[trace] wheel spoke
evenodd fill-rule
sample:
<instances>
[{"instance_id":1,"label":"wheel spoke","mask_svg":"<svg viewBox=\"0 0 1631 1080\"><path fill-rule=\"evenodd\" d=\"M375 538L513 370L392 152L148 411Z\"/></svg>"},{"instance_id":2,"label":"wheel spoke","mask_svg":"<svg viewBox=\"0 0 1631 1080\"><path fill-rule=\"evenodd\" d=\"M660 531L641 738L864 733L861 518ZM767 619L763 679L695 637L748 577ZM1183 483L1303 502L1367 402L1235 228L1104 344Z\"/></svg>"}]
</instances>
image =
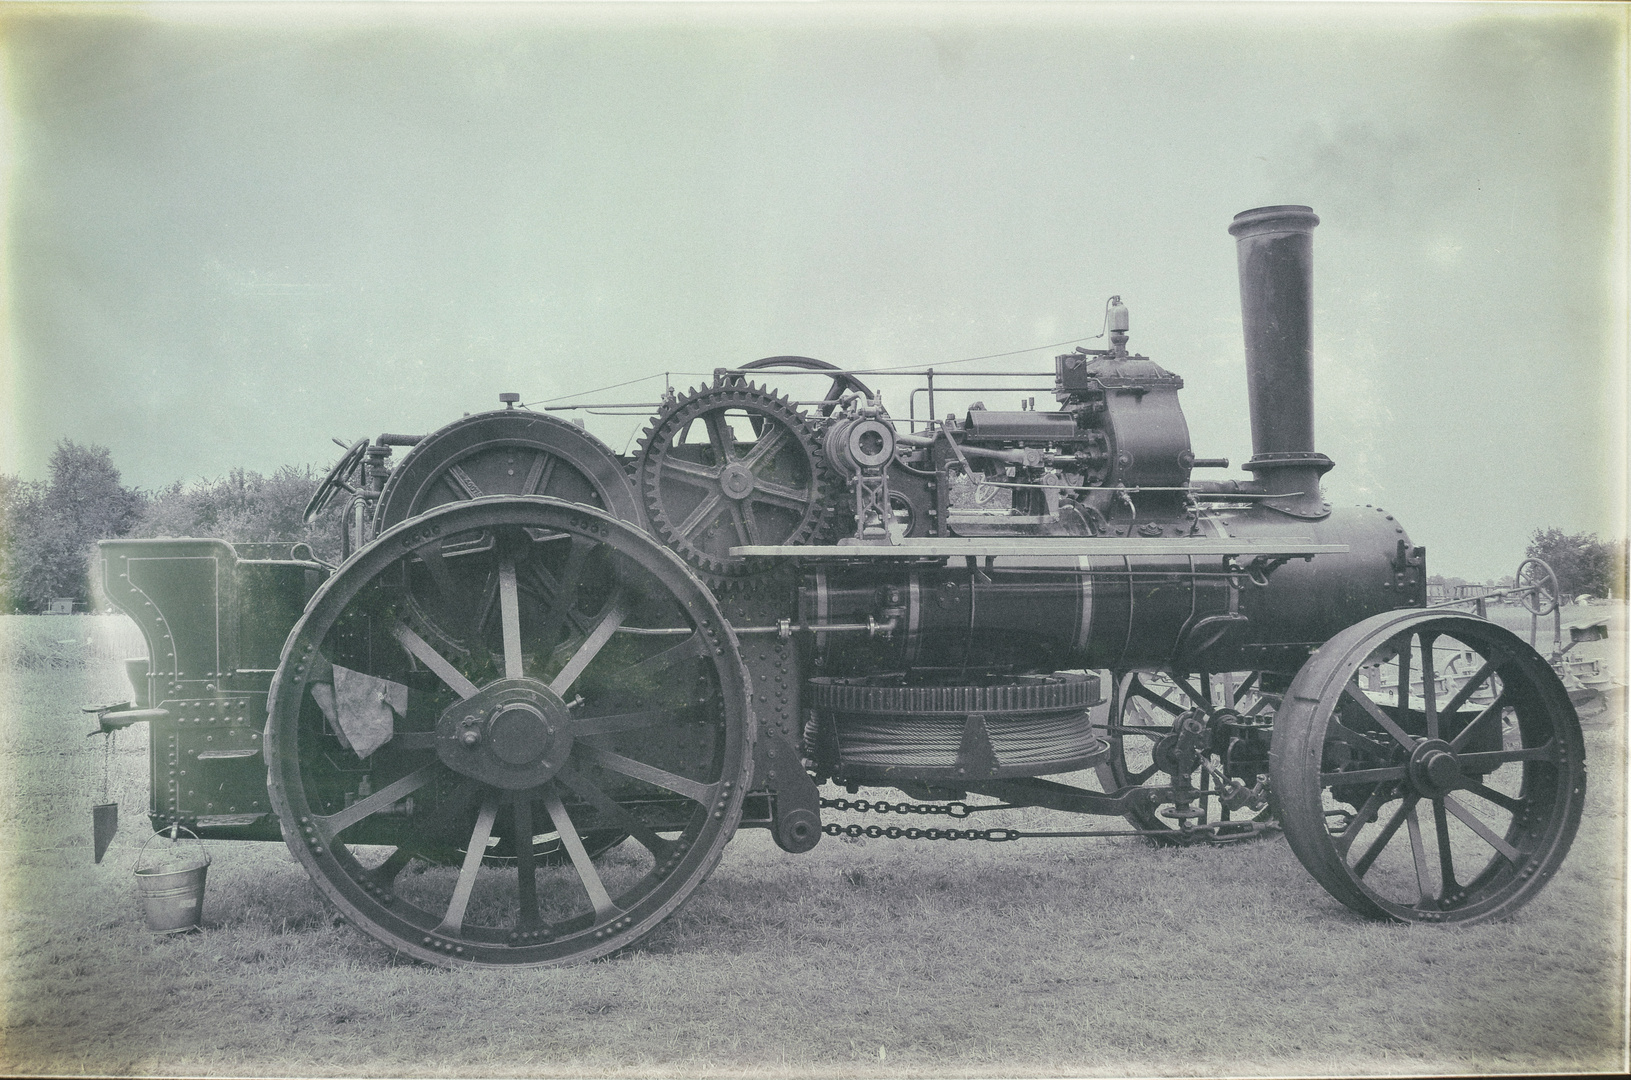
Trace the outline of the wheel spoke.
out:
<instances>
[{"instance_id":1,"label":"wheel spoke","mask_svg":"<svg viewBox=\"0 0 1631 1080\"><path fill-rule=\"evenodd\" d=\"M1168 671L1168 676L1185 694L1196 707L1200 709L1209 717L1213 716L1214 710L1209 698L1199 692L1183 677L1174 672Z\"/></svg>"},{"instance_id":2,"label":"wheel spoke","mask_svg":"<svg viewBox=\"0 0 1631 1080\"><path fill-rule=\"evenodd\" d=\"M517 791L513 797L513 817L519 910L517 923L518 929L527 930L537 927L541 920L538 906L535 861L532 839L534 833L532 819L531 791Z\"/></svg>"},{"instance_id":3,"label":"wheel spoke","mask_svg":"<svg viewBox=\"0 0 1631 1080\"><path fill-rule=\"evenodd\" d=\"M1408 639L1398 650L1398 695L1397 708L1402 713L1407 713L1409 708L1409 694L1411 659L1411 652Z\"/></svg>"},{"instance_id":4,"label":"wheel spoke","mask_svg":"<svg viewBox=\"0 0 1631 1080\"><path fill-rule=\"evenodd\" d=\"M763 503L802 513L813 502L810 493L793 488L789 486L756 479L754 491L749 497L751 501Z\"/></svg>"},{"instance_id":5,"label":"wheel spoke","mask_svg":"<svg viewBox=\"0 0 1631 1080\"><path fill-rule=\"evenodd\" d=\"M1404 765L1392 766L1326 773L1320 773L1320 782L1322 786L1381 783L1400 780L1406 776L1408 767Z\"/></svg>"},{"instance_id":6,"label":"wheel spoke","mask_svg":"<svg viewBox=\"0 0 1631 1080\"><path fill-rule=\"evenodd\" d=\"M668 790L705 806L711 807L718 789L718 784L705 784L588 744L579 744L573 748L597 765Z\"/></svg>"},{"instance_id":7,"label":"wheel spoke","mask_svg":"<svg viewBox=\"0 0 1631 1080\"><path fill-rule=\"evenodd\" d=\"M1452 714L1459 710L1498 668L1499 664L1505 662L1505 657L1488 659L1471 678L1461 686L1441 711L1442 714Z\"/></svg>"},{"instance_id":8,"label":"wheel spoke","mask_svg":"<svg viewBox=\"0 0 1631 1080\"><path fill-rule=\"evenodd\" d=\"M1418 815L1418 806L1412 806L1406 821L1419 894L1419 902L1424 903L1433 898L1432 887L1429 874Z\"/></svg>"},{"instance_id":9,"label":"wheel spoke","mask_svg":"<svg viewBox=\"0 0 1631 1080\"><path fill-rule=\"evenodd\" d=\"M665 474L672 474L672 479L689 485L707 488L711 490L718 485L722 469L721 467L712 468L671 455L662 458L661 467Z\"/></svg>"},{"instance_id":10,"label":"wheel spoke","mask_svg":"<svg viewBox=\"0 0 1631 1080\"><path fill-rule=\"evenodd\" d=\"M538 639L545 650L553 649L557 644L565 623L574 619L577 591L588 554L597 546L592 540L572 535L565 564L558 579L547 578L547 572L541 567L537 568L539 580L547 585L552 581L555 586L552 600L540 626Z\"/></svg>"},{"instance_id":11,"label":"wheel spoke","mask_svg":"<svg viewBox=\"0 0 1631 1080\"><path fill-rule=\"evenodd\" d=\"M593 906L597 922L607 921L623 913L613 903L572 821L558 795L551 791L544 798L546 808L579 876Z\"/></svg>"},{"instance_id":12,"label":"wheel spoke","mask_svg":"<svg viewBox=\"0 0 1631 1080\"><path fill-rule=\"evenodd\" d=\"M414 549L414 553L424 565L444 603L462 615L459 610L464 606L468 590L455 583L446 565L446 560L442 550L443 542L439 537Z\"/></svg>"},{"instance_id":13,"label":"wheel spoke","mask_svg":"<svg viewBox=\"0 0 1631 1080\"><path fill-rule=\"evenodd\" d=\"M1560 759L1558 743L1549 741L1541 746L1480 753L1460 754L1457 759L1465 772L1480 773L1490 772L1502 764L1520 761L1539 761L1556 762Z\"/></svg>"},{"instance_id":14,"label":"wheel spoke","mask_svg":"<svg viewBox=\"0 0 1631 1080\"><path fill-rule=\"evenodd\" d=\"M480 487L461 466L455 464L448 467L447 474L454 479L466 498L473 499L482 497L484 493Z\"/></svg>"},{"instance_id":15,"label":"wheel spoke","mask_svg":"<svg viewBox=\"0 0 1631 1080\"><path fill-rule=\"evenodd\" d=\"M1433 802L1436 840L1439 854L1441 879L1441 901L1446 901L1460 888L1454 872L1453 855L1443 799L1435 799Z\"/></svg>"},{"instance_id":16,"label":"wheel spoke","mask_svg":"<svg viewBox=\"0 0 1631 1080\"><path fill-rule=\"evenodd\" d=\"M778 425L771 425L768 432L760 436L752 449L742 456L740 463L752 471L758 473L760 465L773 460L775 454L789 438L788 430Z\"/></svg>"},{"instance_id":17,"label":"wheel spoke","mask_svg":"<svg viewBox=\"0 0 1631 1080\"><path fill-rule=\"evenodd\" d=\"M1130 773L1128 779L1131 785L1142 785L1160 771L1159 766L1153 764L1148 767L1135 773Z\"/></svg>"},{"instance_id":18,"label":"wheel spoke","mask_svg":"<svg viewBox=\"0 0 1631 1080\"><path fill-rule=\"evenodd\" d=\"M1464 789L1516 815L1526 809L1527 805L1525 801L1508 795L1491 788L1481 783L1474 782L1467 785Z\"/></svg>"},{"instance_id":19,"label":"wheel spoke","mask_svg":"<svg viewBox=\"0 0 1631 1080\"><path fill-rule=\"evenodd\" d=\"M734 528L741 543L745 545L757 543L756 535L756 529L750 527L749 511L744 502L732 501L728 506Z\"/></svg>"},{"instance_id":20,"label":"wheel spoke","mask_svg":"<svg viewBox=\"0 0 1631 1080\"><path fill-rule=\"evenodd\" d=\"M377 887L389 889L396 879L417 854L413 849L405 846L398 846L384 862L366 873Z\"/></svg>"},{"instance_id":21,"label":"wheel spoke","mask_svg":"<svg viewBox=\"0 0 1631 1080\"><path fill-rule=\"evenodd\" d=\"M1506 706L1506 693L1504 689L1502 693L1471 722L1450 741L1451 751L1458 752L1470 740L1472 733L1492 717L1500 715Z\"/></svg>"},{"instance_id":22,"label":"wheel spoke","mask_svg":"<svg viewBox=\"0 0 1631 1080\"><path fill-rule=\"evenodd\" d=\"M554 455L541 451L536 455L520 493L526 495L542 494L547 488L559 459Z\"/></svg>"},{"instance_id":23,"label":"wheel spoke","mask_svg":"<svg viewBox=\"0 0 1631 1080\"><path fill-rule=\"evenodd\" d=\"M608 795L590 780L568 766L558 771L556 779L565 784L591 805L611 825L627 833L649 850L659 863L667 859L673 848L672 843L658 836L651 828Z\"/></svg>"},{"instance_id":24,"label":"wheel spoke","mask_svg":"<svg viewBox=\"0 0 1631 1080\"><path fill-rule=\"evenodd\" d=\"M1433 643L1437 636L1423 633L1419 637L1422 659L1423 695L1427 739L1439 739L1439 723L1436 705L1436 667L1433 654Z\"/></svg>"},{"instance_id":25,"label":"wheel spoke","mask_svg":"<svg viewBox=\"0 0 1631 1080\"><path fill-rule=\"evenodd\" d=\"M478 688L405 623L399 621L391 630L404 648L440 678L464 700L478 693Z\"/></svg>"},{"instance_id":26,"label":"wheel spoke","mask_svg":"<svg viewBox=\"0 0 1631 1080\"><path fill-rule=\"evenodd\" d=\"M589 665L613 635L627 613L627 601L620 593L614 600L585 640L551 682L549 687L552 692L564 698L571 686Z\"/></svg>"},{"instance_id":27,"label":"wheel spoke","mask_svg":"<svg viewBox=\"0 0 1631 1080\"><path fill-rule=\"evenodd\" d=\"M675 715L672 711L654 709L624 713L573 717L572 732L575 737L601 735L647 727L674 721Z\"/></svg>"},{"instance_id":28,"label":"wheel spoke","mask_svg":"<svg viewBox=\"0 0 1631 1080\"><path fill-rule=\"evenodd\" d=\"M1418 796L1411 795L1406 797L1385 826L1364 853L1353 865L1352 869L1356 878L1362 878L1391 841L1418 801Z\"/></svg>"},{"instance_id":29,"label":"wheel spoke","mask_svg":"<svg viewBox=\"0 0 1631 1080\"><path fill-rule=\"evenodd\" d=\"M660 672L676 664L701 657L706 653L703 637L700 633L693 632L682 641L619 671L619 681L625 685L633 684L638 685L654 677Z\"/></svg>"},{"instance_id":30,"label":"wheel spoke","mask_svg":"<svg viewBox=\"0 0 1631 1080\"><path fill-rule=\"evenodd\" d=\"M553 625L558 636L563 620L559 613L564 611L564 620L580 633L586 633L592 622L582 615L566 598L564 584L546 569L534 563L518 565L518 583L524 581L532 587L531 591L542 603L548 611L545 629ZM540 635L539 639L550 645L552 639Z\"/></svg>"},{"instance_id":31,"label":"wheel spoke","mask_svg":"<svg viewBox=\"0 0 1631 1080\"><path fill-rule=\"evenodd\" d=\"M1261 675L1261 671L1252 671L1236 690L1231 698L1230 704L1231 708L1238 709L1242 701L1258 682ZM1254 715L1267 699L1260 696L1258 704L1248 715Z\"/></svg>"},{"instance_id":32,"label":"wheel spoke","mask_svg":"<svg viewBox=\"0 0 1631 1080\"><path fill-rule=\"evenodd\" d=\"M1354 840L1363 827L1371 818L1392 796L1391 789L1378 787L1358 810L1343 831L1331 839L1339 855L1345 858Z\"/></svg>"},{"instance_id":33,"label":"wheel spoke","mask_svg":"<svg viewBox=\"0 0 1631 1080\"><path fill-rule=\"evenodd\" d=\"M454 936L461 934L466 911L495 821L498 807L497 794L490 792L482 804L446 914L436 929L436 933Z\"/></svg>"},{"instance_id":34,"label":"wheel spoke","mask_svg":"<svg viewBox=\"0 0 1631 1080\"><path fill-rule=\"evenodd\" d=\"M472 609L469 619L469 627L471 643L474 648L483 648L481 637L488 623L494 604L499 601L499 582L497 573L490 572L485 575L479 594L479 599Z\"/></svg>"},{"instance_id":35,"label":"wheel spoke","mask_svg":"<svg viewBox=\"0 0 1631 1080\"><path fill-rule=\"evenodd\" d=\"M719 506L723 499L723 492L715 490L710 492L677 527L676 531L683 536L690 537L695 534L700 527L718 513Z\"/></svg>"},{"instance_id":36,"label":"wheel spoke","mask_svg":"<svg viewBox=\"0 0 1631 1080\"><path fill-rule=\"evenodd\" d=\"M716 462L721 466L736 460L735 450L722 410L706 413L703 418L710 442L716 456Z\"/></svg>"},{"instance_id":37,"label":"wheel spoke","mask_svg":"<svg viewBox=\"0 0 1631 1080\"><path fill-rule=\"evenodd\" d=\"M1178 715L1185 711L1182 706L1159 694L1151 689L1135 676L1128 693L1129 700L1136 699L1147 701L1174 716Z\"/></svg>"},{"instance_id":38,"label":"wheel spoke","mask_svg":"<svg viewBox=\"0 0 1631 1080\"><path fill-rule=\"evenodd\" d=\"M1444 806L1470 829L1482 838L1515 865L1519 864L1523 857L1519 851L1493 832L1488 826L1450 796L1446 794L1442 799Z\"/></svg>"},{"instance_id":39,"label":"wheel spoke","mask_svg":"<svg viewBox=\"0 0 1631 1080\"><path fill-rule=\"evenodd\" d=\"M314 815L315 819L327 832L331 839L345 829L371 815L390 806L433 780L440 770L439 763L433 762L419 768L332 815L320 816Z\"/></svg>"},{"instance_id":40,"label":"wheel spoke","mask_svg":"<svg viewBox=\"0 0 1631 1080\"><path fill-rule=\"evenodd\" d=\"M511 679L521 679L524 674L523 669L518 591L515 564L512 559L505 559L499 565L498 580L504 647L505 677Z\"/></svg>"},{"instance_id":41,"label":"wheel spoke","mask_svg":"<svg viewBox=\"0 0 1631 1080\"><path fill-rule=\"evenodd\" d=\"M1406 732L1373 701L1363 691L1354 680L1350 679L1343 691L1353 699L1402 746L1409 750L1414 748L1416 740Z\"/></svg>"}]
</instances>

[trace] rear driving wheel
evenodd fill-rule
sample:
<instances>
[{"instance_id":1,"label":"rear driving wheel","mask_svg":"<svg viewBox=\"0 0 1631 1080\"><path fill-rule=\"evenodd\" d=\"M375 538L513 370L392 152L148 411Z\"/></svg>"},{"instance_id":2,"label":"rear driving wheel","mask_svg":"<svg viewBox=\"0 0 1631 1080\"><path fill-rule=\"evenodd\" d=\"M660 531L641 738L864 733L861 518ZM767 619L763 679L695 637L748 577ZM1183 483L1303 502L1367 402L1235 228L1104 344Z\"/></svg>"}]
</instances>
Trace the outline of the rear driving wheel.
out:
<instances>
[{"instance_id":1,"label":"rear driving wheel","mask_svg":"<svg viewBox=\"0 0 1631 1080\"><path fill-rule=\"evenodd\" d=\"M320 590L291 634L274 684L267 739L271 795L290 847L328 898L359 928L399 952L440 965L549 965L592 959L638 941L678 907L711 870L739 820L752 750L743 670L734 639L712 597L676 557L636 528L599 511L544 498L485 498L436 508L389 531L361 551Z\"/></svg>"},{"instance_id":2,"label":"rear driving wheel","mask_svg":"<svg viewBox=\"0 0 1631 1080\"><path fill-rule=\"evenodd\" d=\"M1367 916L1401 921L1474 923L1508 916L1532 898L1561 866L1581 818L1585 786L1584 750L1578 718L1559 679L1542 657L1512 633L1484 620L1419 611L1384 613L1344 630L1314 654L1297 675L1275 722L1271 772L1281 822L1293 851L1321 884L1342 903Z\"/></svg>"}]
</instances>

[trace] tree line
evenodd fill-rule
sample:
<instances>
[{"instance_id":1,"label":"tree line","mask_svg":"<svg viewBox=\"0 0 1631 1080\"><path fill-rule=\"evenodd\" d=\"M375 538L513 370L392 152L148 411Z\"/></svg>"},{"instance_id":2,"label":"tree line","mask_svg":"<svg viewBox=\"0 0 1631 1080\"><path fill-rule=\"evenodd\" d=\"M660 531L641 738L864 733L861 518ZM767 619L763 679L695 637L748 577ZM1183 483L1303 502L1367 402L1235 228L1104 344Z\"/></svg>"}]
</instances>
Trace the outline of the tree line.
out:
<instances>
[{"instance_id":1,"label":"tree line","mask_svg":"<svg viewBox=\"0 0 1631 1080\"><path fill-rule=\"evenodd\" d=\"M108 449L63 439L52 452L49 481L38 482L0 473L0 612L37 612L47 610L54 599L72 598L82 611L92 600L91 574L97 540L118 537L211 537L240 542L307 542L320 557L335 561L339 554L340 503L336 503L309 524L302 521L303 510L320 479L311 467L284 466L269 476L238 467L223 477L176 484L151 492L125 487ZM1626 597L1627 541L1602 541L1593 533L1570 534L1553 527L1534 531L1525 556L1544 559L1555 570L1563 596Z\"/></svg>"},{"instance_id":2,"label":"tree line","mask_svg":"<svg viewBox=\"0 0 1631 1080\"><path fill-rule=\"evenodd\" d=\"M269 476L239 467L218 478L176 483L152 492L126 487L108 449L63 439L51 456L48 481L31 481L0 473L0 613L32 613L48 610L53 600L72 599L80 611L91 605L96 541L109 538L210 537L242 542L306 541L320 557L336 561L339 554L339 508L333 506L309 524L302 521L303 509L322 477L310 467L284 466Z\"/></svg>"}]
</instances>

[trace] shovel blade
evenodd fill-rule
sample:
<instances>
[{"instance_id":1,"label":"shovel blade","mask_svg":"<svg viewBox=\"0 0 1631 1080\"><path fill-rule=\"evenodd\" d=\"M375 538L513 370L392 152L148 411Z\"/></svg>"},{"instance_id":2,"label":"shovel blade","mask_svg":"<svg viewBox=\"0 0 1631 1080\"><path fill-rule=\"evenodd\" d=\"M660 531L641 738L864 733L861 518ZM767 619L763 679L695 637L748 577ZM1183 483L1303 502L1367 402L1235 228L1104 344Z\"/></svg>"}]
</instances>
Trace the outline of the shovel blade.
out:
<instances>
[{"instance_id":1,"label":"shovel blade","mask_svg":"<svg viewBox=\"0 0 1631 1080\"><path fill-rule=\"evenodd\" d=\"M94 862L99 864L116 833L118 828L118 803L93 805L92 812Z\"/></svg>"}]
</instances>

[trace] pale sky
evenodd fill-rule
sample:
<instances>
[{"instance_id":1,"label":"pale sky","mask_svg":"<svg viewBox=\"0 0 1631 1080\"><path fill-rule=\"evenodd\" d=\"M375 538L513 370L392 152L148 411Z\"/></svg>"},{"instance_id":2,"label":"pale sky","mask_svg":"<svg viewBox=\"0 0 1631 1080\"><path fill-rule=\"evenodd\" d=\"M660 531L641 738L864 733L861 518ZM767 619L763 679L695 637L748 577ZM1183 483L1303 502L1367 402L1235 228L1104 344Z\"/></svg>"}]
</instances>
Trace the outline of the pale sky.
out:
<instances>
[{"instance_id":1,"label":"pale sky","mask_svg":"<svg viewBox=\"0 0 1631 1080\"><path fill-rule=\"evenodd\" d=\"M107 445L131 485L333 460L331 439L431 430L515 390L531 403L654 375L603 400L653 401L666 370L684 387L716 367L793 353L858 367L937 364L1097 334L1106 296L1119 293L1132 312L1132 347L1179 374L1197 456L1250 457L1234 242L1225 229L1237 211L1282 202L1314 207L1316 447L1337 462L1325 485L1334 502L1383 504L1429 552L1430 571L1478 579L1513 572L1535 527L1624 534L1627 12L1625 5L842 4L789 5L11 6L3 10L8 357L0 374L0 470L40 479L57 439ZM1048 371L1055 348L964 367ZM588 426L622 451L638 421L591 415ZM906 413L906 385L878 379L894 412ZM1017 408L1019 393L978 393L992 408Z\"/></svg>"}]
</instances>

